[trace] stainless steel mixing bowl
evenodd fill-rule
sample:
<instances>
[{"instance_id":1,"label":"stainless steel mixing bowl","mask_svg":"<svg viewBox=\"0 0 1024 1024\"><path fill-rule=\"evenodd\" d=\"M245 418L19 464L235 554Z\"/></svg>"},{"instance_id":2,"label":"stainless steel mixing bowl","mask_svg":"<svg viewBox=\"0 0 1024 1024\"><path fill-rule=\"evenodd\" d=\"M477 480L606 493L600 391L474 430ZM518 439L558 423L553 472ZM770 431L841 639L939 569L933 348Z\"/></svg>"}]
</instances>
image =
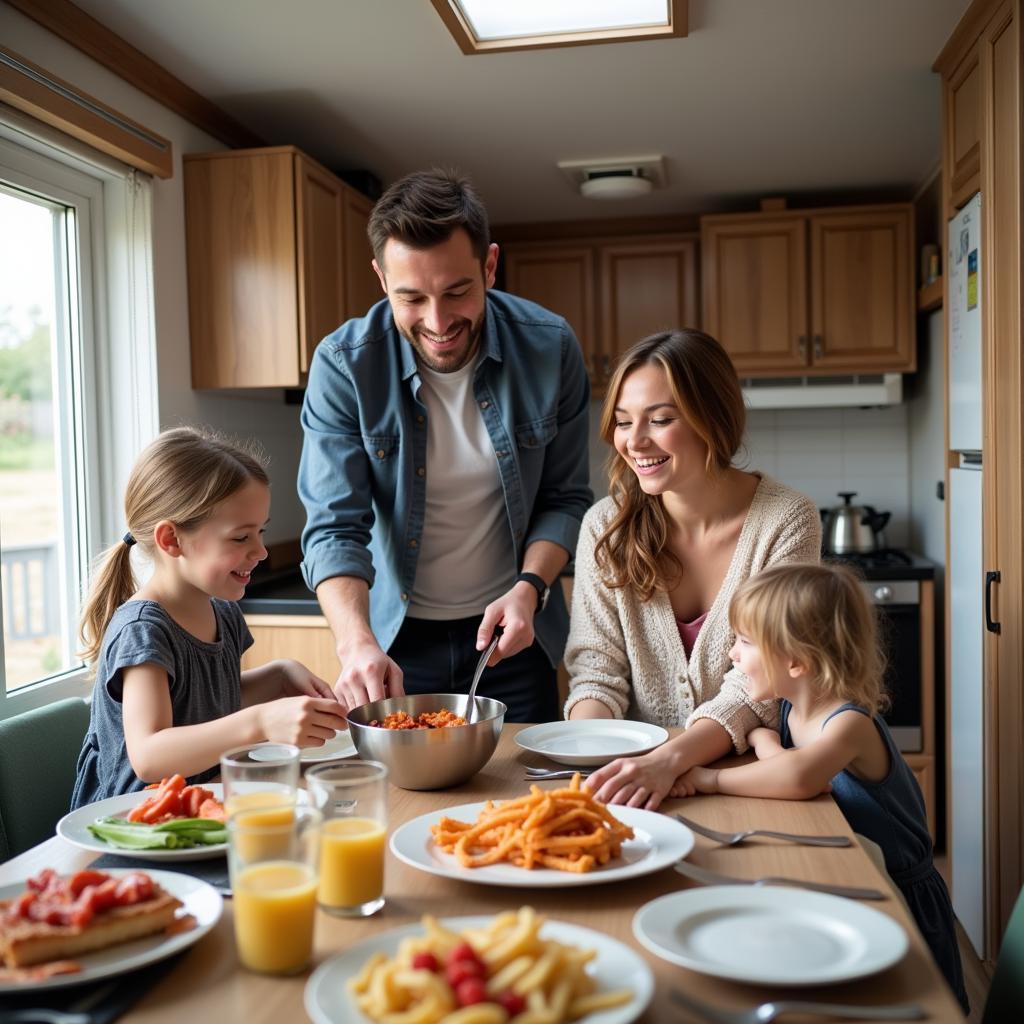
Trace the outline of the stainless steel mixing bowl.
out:
<instances>
[{"instance_id":1,"label":"stainless steel mixing bowl","mask_svg":"<svg viewBox=\"0 0 1024 1024\"><path fill-rule=\"evenodd\" d=\"M404 710L413 718L423 712L445 709L464 716L466 708L466 694L438 693L389 698L360 706L348 712L350 734L361 758L382 762L389 767L389 780L398 787L411 790L432 790L457 785L469 779L487 763L496 748L507 707L500 700L477 696L479 719L472 724L434 729L391 730L369 724L372 720L382 721L386 715Z\"/></svg>"}]
</instances>

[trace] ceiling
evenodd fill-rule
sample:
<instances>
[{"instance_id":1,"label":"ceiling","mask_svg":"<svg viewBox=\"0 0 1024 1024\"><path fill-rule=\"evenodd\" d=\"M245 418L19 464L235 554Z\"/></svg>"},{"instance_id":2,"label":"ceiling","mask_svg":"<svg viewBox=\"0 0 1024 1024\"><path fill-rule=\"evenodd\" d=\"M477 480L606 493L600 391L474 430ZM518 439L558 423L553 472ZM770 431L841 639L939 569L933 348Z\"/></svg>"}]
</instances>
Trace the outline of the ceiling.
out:
<instances>
[{"instance_id":1,"label":"ceiling","mask_svg":"<svg viewBox=\"0 0 1024 1024\"><path fill-rule=\"evenodd\" d=\"M457 166L475 178L495 223L658 215L731 207L768 195L902 189L909 194L939 166L940 85L930 67L970 0L691 0L687 38L464 56L427 0L74 0L81 7L272 144L295 143L332 169L366 168L387 183L413 169L437 163ZM653 154L664 155L668 184L645 197L615 202L582 198L556 167L557 161Z\"/></svg>"}]
</instances>

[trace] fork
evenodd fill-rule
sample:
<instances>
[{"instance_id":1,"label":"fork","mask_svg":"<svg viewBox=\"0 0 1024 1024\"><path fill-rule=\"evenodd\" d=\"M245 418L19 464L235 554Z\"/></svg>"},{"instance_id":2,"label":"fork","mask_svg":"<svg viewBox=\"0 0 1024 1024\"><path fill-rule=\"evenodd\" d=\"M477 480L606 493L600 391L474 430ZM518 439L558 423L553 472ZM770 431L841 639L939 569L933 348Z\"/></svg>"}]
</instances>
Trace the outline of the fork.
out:
<instances>
[{"instance_id":1,"label":"fork","mask_svg":"<svg viewBox=\"0 0 1024 1024\"><path fill-rule=\"evenodd\" d=\"M528 766L525 769L527 779L535 780L558 779L571 778L577 773L584 777L590 776L591 771L587 769L550 769Z\"/></svg>"},{"instance_id":2,"label":"fork","mask_svg":"<svg viewBox=\"0 0 1024 1024\"><path fill-rule=\"evenodd\" d=\"M789 1013L811 1014L861 1020L921 1020L927 1017L926 1012L917 1004L892 1005L875 1007L788 1000L769 1001L750 1009L738 1010L727 1010L711 1006L673 989L670 993L670 998L684 1008L715 1024L769 1024L782 1014Z\"/></svg>"},{"instance_id":3,"label":"fork","mask_svg":"<svg viewBox=\"0 0 1024 1024\"><path fill-rule=\"evenodd\" d=\"M887 894L875 889L844 886L813 882L783 877L768 876L756 879L744 879L722 874L699 866L687 861L679 861L674 866L674 870L686 877L704 884L717 885L745 885L760 886L773 885L790 886L854 899L881 900L889 898Z\"/></svg>"},{"instance_id":4,"label":"fork","mask_svg":"<svg viewBox=\"0 0 1024 1024\"><path fill-rule=\"evenodd\" d=\"M721 832L700 824L677 813L674 817L693 831L707 838L725 845L737 845L754 836L773 838L805 845L823 847L850 847L852 842L847 836L814 836L794 834L760 829L751 829L734 832Z\"/></svg>"}]
</instances>

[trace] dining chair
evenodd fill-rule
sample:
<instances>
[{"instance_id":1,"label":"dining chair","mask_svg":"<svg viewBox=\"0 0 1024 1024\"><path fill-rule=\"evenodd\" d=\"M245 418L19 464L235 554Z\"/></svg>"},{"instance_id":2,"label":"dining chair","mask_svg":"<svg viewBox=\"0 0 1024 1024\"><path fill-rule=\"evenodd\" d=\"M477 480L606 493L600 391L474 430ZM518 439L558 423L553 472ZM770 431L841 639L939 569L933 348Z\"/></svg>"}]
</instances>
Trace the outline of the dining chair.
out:
<instances>
[{"instance_id":1,"label":"dining chair","mask_svg":"<svg viewBox=\"0 0 1024 1024\"><path fill-rule=\"evenodd\" d=\"M1018 1024L1024 1009L1024 888L1018 896L1003 938L982 1017L982 1024Z\"/></svg>"},{"instance_id":2,"label":"dining chair","mask_svg":"<svg viewBox=\"0 0 1024 1024\"><path fill-rule=\"evenodd\" d=\"M88 703L79 698L67 698L13 717L0 722L0 861L13 857L53 835L56 823L68 811L76 775L77 761L88 726L90 715Z\"/></svg>"}]
</instances>

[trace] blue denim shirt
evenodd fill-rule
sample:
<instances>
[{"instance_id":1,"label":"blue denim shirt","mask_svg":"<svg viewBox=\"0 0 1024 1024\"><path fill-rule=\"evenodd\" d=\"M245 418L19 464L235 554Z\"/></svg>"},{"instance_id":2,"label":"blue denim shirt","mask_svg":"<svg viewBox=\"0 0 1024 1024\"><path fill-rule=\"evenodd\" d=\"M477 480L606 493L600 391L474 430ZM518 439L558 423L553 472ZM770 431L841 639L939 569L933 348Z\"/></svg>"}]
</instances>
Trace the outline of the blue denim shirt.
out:
<instances>
[{"instance_id":1,"label":"blue denim shirt","mask_svg":"<svg viewBox=\"0 0 1024 1024\"><path fill-rule=\"evenodd\" d=\"M404 619L413 588L426 505L427 410L419 395L421 383L413 347L398 333L386 298L372 307L365 317L351 320L323 340L314 352L301 417L305 437L297 486L308 516L302 537L304 577L311 590L330 577L355 576L370 584L370 625L382 649L388 650ZM588 436L589 384L578 342L565 320L533 303L495 290L487 291L482 353L472 387L497 459L516 560L510 572L519 571L526 546L537 540L552 541L574 554L581 520L593 499L589 484ZM554 586L547 607L535 620L536 636L554 665L561 659L567 635L568 617L560 586Z\"/></svg>"}]
</instances>

